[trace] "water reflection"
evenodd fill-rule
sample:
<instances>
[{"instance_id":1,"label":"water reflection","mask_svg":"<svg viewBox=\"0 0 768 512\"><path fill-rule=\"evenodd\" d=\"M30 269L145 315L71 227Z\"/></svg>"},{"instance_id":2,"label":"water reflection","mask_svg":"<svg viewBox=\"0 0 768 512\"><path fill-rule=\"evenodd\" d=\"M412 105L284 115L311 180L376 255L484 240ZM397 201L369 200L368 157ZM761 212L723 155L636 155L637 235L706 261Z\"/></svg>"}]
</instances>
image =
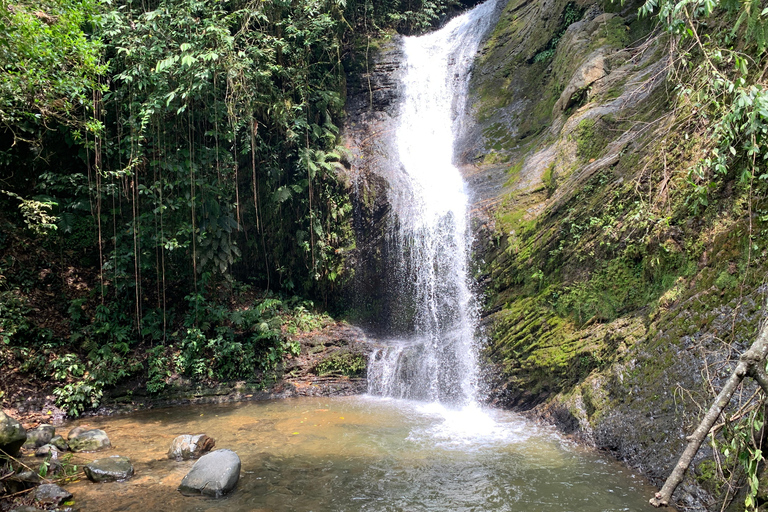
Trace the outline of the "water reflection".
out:
<instances>
[{"instance_id":1,"label":"water reflection","mask_svg":"<svg viewBox=\"0 0 768 512\"><path fill-rule=\"evenodd\" d=\"M573 446L550 431L534 425L512 413L471 407L458 411L414 402L366 397L310 398L149 411L128 416L79 421L107 430L115 448L109 454L124 454L133 460L137 476L125 483L94 484L84 481L68 486L83 511L157 510L296 511L599 511L648 510L647 497L653 493L642 481L618 465ZM242 461L242 477L234 493L220 500L181 496L175 489L194 461L177 462L164 458L174 436L186 433L205 433L215 438L217 448L235 449ZM103 454L89 454L91 460Z\"/></svg>"}]
</instances>

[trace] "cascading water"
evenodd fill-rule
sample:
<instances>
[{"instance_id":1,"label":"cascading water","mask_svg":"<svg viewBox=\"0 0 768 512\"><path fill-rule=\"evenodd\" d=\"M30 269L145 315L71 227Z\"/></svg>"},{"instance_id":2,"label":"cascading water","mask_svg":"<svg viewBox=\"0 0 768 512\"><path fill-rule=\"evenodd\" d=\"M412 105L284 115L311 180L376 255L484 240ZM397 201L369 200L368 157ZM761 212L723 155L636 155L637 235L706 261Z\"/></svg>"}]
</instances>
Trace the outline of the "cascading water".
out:
<instances>
[{"instance_id":1,"label":"cascading water","mask_svg":"<svg viewBox=\"0 0 768 512\"><path fill-rule=\"evenodd\" d=\"M452 21L440 30L424 36L404 38L405 92L397 127L396 142L402 171L396 178L390 178L391 225L388 254L395 255L393 278L397 305L410 320L412 333L406 337L390 341L373 354L368 370L369 390L372 394L462 405L474 403L477 398L478 376L475 341L476 321L475 301L469 284L468 257L471 240L468 224L468 196L461 174L453 163L454 151L453 144L463 118L471 66L483 37L491 25L497 0L489 0Z\"/></svg>"}]
</instances>

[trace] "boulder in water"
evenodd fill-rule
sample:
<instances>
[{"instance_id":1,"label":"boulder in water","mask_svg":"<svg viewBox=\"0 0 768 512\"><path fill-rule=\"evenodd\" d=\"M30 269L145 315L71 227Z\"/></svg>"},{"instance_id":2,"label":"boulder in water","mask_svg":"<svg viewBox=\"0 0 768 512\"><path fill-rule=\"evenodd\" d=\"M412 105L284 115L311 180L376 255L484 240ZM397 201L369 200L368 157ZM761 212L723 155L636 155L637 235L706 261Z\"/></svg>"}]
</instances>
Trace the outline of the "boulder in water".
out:
<instances>
[{"instance_id":1,"label":"boulder in water","mask_svg":"<svg viewBox=\"0 0 768 512\"><path fill-rule=\"evenodd\" d=\"M94 482L121 481L126 480L132 477L134 473L134 469L131 462L127 457L116 455L108 458L97 459L85 466L84 470L88 479Z\"/></svg>"},{"instance_id":2,"label":"boulder in water","mask_svg":"<svg viewBox=\"0 0 768 512\"><path fill-rule=\"evenodd\" d=\"M182 481L179 490L184 494L201 494L218 497L231 491L237 484L240 474L241 462L236 453L228 449L220 449L202 456L194 465Z\"/></svg>"},{"instance_id":3,"label":"boulder in water","mask_svg":"<svg viewBox=\"0 0 768 512\"><path fill-rule=\"evenodd\" d=\"M38 448L49 443L55 434L55 427L47 424L42 424L35 428L27 431L27 439L24 445L24 448L33 449Z\"/></svg>"},{"instance_id":4,"label":"boulder in water","mask_svg":"<svg viewBox=\"0 0 768 512\"><path fill-rule=\"evenodd\" d=\"M41 484L34 492L34 501L46 507L58 507L62 502L70 500L72 498L72 494L55 484Z\"/></svg>"},{"instance_id":5,"label":"boulder in water","mask_svg":"<svg viewBox=\"0 0 768 512\"><path fill-rule=\"evenodd\" d=\"M205 453L210 451L215 445L215 440L205 434L200 434L196 435L181 435L175 438L168 452L168 458L174 459L178 461L194 458L198 458Z\"/></svg>"},{"instance_id":6,"label":"boulder in water","mask_svg":"<svg viewBox=\"0 0 768 512\"><path fill-rule=\"evenodd\" d=\"M17 420L7 415L0 409L0 451L12 456L17 456L21 447L25 442L27 438L26 431Z\"/></svg>"},{"instance_id":7,"label":"boulder in water","mask_svg":"<svg viewBox=\"0 0 768 512\"><path fill-rule=\"evenodd\" d=\"M82 431L73 436L70 435L68 446L74 452L91 452L98 451L110 448L111 444L107 435L103 430L97 429Z\"/></svg>"}]
</instances>

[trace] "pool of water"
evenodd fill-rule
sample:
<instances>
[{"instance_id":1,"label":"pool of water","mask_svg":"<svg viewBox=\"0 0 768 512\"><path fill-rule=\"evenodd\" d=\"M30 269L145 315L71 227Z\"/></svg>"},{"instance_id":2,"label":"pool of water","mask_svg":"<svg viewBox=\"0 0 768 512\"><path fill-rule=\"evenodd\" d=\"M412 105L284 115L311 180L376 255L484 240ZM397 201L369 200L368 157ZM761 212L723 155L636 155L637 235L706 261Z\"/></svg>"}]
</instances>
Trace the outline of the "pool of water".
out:
<instances>
[{"instance_id":1,"label":"pool of water","mask_svg":"<svg viewBox=\"0 0 768 512\"><path fill-rule=\"evenodd\" d=\"M573 444L511 412L473 407L458 411L432 404L360 396L339 398L306 398L153 410L125 416L84 419L73 424L105 429L114 447L106 453L77 455L80 462L117 453L132 459L136 475L127 482L96 484L84 480L68 486L82 511L302 511L547 511L587 511L591 512L653 510L647 502L654 491L639 477L613 461ZM241 478L234 492L223 498L183 497L176 489L195 461L178 462L165 458L169 446L176 435L204 433L216 439L216 448L234 449L242 461Z\"/></svg>"}]
</instances>

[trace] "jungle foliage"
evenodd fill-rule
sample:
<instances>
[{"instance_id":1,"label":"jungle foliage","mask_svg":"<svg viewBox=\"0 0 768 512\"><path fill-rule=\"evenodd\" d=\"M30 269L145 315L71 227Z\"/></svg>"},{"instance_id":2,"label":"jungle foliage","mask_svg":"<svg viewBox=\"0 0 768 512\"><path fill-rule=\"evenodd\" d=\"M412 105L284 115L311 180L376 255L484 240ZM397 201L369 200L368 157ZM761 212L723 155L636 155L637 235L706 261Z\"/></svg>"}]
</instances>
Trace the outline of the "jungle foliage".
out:
<instances>
[{"instance_id":1,"label":"jungle foliage","mask_svg":"<svg viewBox=\"0 0 768 512\"><path fill-rule=\"evenodd\" d=\"M757 259L765 255L764 238L752 229L752 205L761 203L766 197L768 178L768 58L765 51L768 44L768 4L759 0L646 0L640 14L656 15L666 29L675 36L673 40L677 46L677 91L679 108L693 116L680 124L693 133L704 133L699 161L688 170L689 204L694 213L708 206L712 197L730 182L735 182L744 192L748 206L746 214L750 217L746 260ZM740 417L726 417L722 436L711 434L711 444L724 456L723 464L717 459L718 476L728 483L727 488L743 477L747 482L744 508L749 511L765 507L765 498L758 499L760 471L764 471L763 433L766 396L760 396Z\"/></svg>"},{"instance_id":2,"label":"jungle foliage","mask_svg":"<svg viewBox=\"0 0 768 512\"><path fill-rule=\"evenodd\" d=\"M260 1L238 0L0 0L0 249L0 339L28 371L59 383L55 394L73 415L98 404L104 388L136 376L147 379L150 391L159 391L171 373L188 374L198 379L248 378L276 365L293 347L282 347L280 320L294 310L292 294L330 302L347 273L343 255L352 244L342 148L338 146L345 91L344 63L358 36L390 28L413 33L433 25L453 3L443 0L278 0Z\"/></svg>"}]
</instances>

